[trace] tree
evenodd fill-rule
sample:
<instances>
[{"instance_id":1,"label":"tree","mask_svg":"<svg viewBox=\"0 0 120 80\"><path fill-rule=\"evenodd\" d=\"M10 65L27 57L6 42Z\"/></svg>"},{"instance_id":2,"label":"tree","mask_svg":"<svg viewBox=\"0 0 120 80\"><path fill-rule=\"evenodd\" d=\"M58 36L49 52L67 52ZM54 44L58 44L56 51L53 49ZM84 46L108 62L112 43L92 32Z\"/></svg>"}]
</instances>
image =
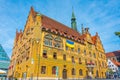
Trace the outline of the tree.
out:
<instances>
[{"instance_id":1,"label":"tree","mask_svg":"<svg viewBox=\"0 0 120 80\"><path fill-rule=\"evenodd\" d=\"M114 74L115 73L111 70L113 69L108 68L108 71L110 75Z\"/></svg>"},{"instance_id":2,"label":"tree","mask_svg":"<svg viewBox=\"0 0 120 80\"><path fill-rule=\"evenodd\" d=\"M120 39L120 32L115 32L115 35L119 37Z\"/></svg>"},{"instance_id":3,"label":"tree","mask_svg":"<svg viewBox=\"0 0 120 80\"><path fill-rule=\"evenodd\" d=\"M113 73L112 69L108 68L107 71L107 75L106 76L107 78L111 78L112 75L113 77L114 71Z\"/></svg>"}]
</instances>

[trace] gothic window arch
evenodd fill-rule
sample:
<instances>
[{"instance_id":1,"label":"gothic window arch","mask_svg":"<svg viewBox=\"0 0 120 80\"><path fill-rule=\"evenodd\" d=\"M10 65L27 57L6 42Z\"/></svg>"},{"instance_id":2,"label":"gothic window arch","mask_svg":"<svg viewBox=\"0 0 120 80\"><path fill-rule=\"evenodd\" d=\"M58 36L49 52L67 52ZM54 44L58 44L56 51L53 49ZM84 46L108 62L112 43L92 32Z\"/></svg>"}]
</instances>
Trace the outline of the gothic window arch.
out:
<instances>
[{"instance_id":1,"label":"gothic window arch","mask_svg":"<svg viewBox=\"0 0 120 80\"><path fill-rule=\"evenodd\" d=\"M54 40L54 47L58 48L62 48L62 39L60 37L56 37Z\"/></svg>"},{"instance_id":2,"label":"gothic window arch","mask_svg":"<svg viewBox=\"0 0 120 80\"><path fill-rule=\"evenodd\" d=\"M86 55L86 50L84 50L84 55Z\"/></svg>"},{"instance_id":3,"label":"gothic window arch","mask_svg":"<svg viewBox=\"0 0 120 80\"><path fill-rule=\"evenodd\" d=\"M76 69L72 68L72 75L75 75L75 70Z\"/></svg>"},{"instance_id":4,"label":"gothic window arch","mask_svg":"<svg viewBox=\"0 0 120 80\"><path fill-rule=\"evenodd\" d=\"M53 36L50 34L46 34L44 37L44 44L48 46L52 46L52 44Z\"/></svg>"},{"instance_id":5,"label":"gothic window arch","mask_svg":"<svg viewBox=\"0 0 120 80\"><path fill-rule=\"evenodd\" d=\"M79 75L83 75L83 72L81 68L79 71Z\"/></svg>"}]
</instances>

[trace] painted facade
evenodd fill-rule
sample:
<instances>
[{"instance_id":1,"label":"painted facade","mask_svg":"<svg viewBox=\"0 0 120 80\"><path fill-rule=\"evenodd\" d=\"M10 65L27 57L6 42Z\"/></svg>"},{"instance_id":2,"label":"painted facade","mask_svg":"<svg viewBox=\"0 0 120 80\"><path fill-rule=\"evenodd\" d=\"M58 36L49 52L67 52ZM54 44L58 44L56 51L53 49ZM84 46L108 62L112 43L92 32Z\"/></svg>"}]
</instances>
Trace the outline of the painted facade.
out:
<instances>
[{"instance_id":1,"label":"painted facade","mask_svg":"<svg viewBox=\"0 0 120 80\"><path fill-rule=\"evenodd\" d=\"M108 60L108 68L110 68L113 72L117 72L119 69L118 65L117 65L112 61L109 59Z\"/></svg>"},{"instance_id":2,"label":"painted facade","mask_svg":"<svg viewBox=\"0 0 120 80\"><path fill-rule=\"evenodd\" d=\"M107 65L105 53L102 43L99 36L97 32L95 36L91 36L91 35L88 28L82 28L82 33L78 32L76 27L75 16L71 16L74 17L70 20L74 21L71 24L73 28L70 28L48 17L43 15L36 12L35 12L33 8L31 8L25 27L23 31L20 30L20 32L16 31L16 36L14 42L13 52L12 53L10 66L11 68L9 69L8 76L9 78L26 79L26 80L31 79L35 80L38 79L57 79L55 78L64 79L72 79L85 78L89 76L93 78L105 78L106 76L105 74L107 69Z\"/></svg>"}]
</instances>

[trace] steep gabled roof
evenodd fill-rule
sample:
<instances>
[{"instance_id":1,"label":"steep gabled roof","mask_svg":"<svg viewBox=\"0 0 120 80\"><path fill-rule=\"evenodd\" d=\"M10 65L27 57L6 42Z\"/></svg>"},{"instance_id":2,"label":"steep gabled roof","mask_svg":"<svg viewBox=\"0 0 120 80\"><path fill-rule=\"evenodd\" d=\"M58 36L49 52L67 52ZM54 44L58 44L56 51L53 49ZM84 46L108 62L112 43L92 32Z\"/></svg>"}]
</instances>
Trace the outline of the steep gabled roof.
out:
<instances>
[{"instance_id":1,"label":"steep gabled roof","mask_svg":"<svg viewBox=\"0 0 120 80\"><path fill-rule=\"evenodd\" d=\"M112 52L110 52L106 53L106 57L108 58L109 57L120 56L120 50Z\"/></svg>"},{"instance_id":2,"label":"steep gabled roof","mask_svg":"<svg viewBox=\"0 0 120 80\"><path fill-rule=\"evenodd\" d=\"M57 34L58 34L65 37L73 40L84 44L84 42L86 38L86 34L80 34L80 33L76 31L71 28L70 28L67 26L59 22L55 21L55 20L48 17L42 14L40 14L42 18L41 20L42 22L42 29L46 31L48 31L49 29L49 31L54 33ZM38 16L39 13L35 11L34 10L32 6L30 12L30 13L32 16L34 20L36 16ZM91 42L91 44L95 44L96 39L92 39L92 36L91 38L93 42Z\"/></svg>"},{"instance_id":3,"label":"steep gabled roof","mask_svg":"<svg viewBox=\"0 0 120 80\"><path fill-rule=\"evenodd\" d=\"M81 35L81 34L74 30L68 27L67 26L60 23L46 16L42 15L42 21L41 19L42 23L42 28L44 28L46 30L50 30L52 32L56 32L54 33L59 34L69 38L73 39L77 41L80 40L84 40L84 39Z\"/></svg>"},{"instance_id":4,"label":"steep gabled roof","mask_svg":"<svg viewBox=\"0 0 120 80\"><path fill-rule=\"evenodd\" d=\"M120 62L113 60L111 60L113 64L117 65L115 66L120 66Z\"/></svg>"}]
</instances>

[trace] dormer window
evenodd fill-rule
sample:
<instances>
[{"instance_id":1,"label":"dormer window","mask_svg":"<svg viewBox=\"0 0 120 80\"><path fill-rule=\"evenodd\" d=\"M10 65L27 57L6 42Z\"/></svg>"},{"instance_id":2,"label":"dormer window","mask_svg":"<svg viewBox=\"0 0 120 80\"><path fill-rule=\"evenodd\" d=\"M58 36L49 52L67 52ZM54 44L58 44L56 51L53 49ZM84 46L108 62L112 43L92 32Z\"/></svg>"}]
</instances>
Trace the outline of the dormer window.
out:
<instances>
[{"instance_id":1,"label":"dormer window","mask_svg":"<svg viewBox=\"0 0 120 80\"><path fill-rule=\"evenodd\" d=\"M45 34L44 40L44 44L48 46L52 47L52 42L53 38L51 34L47 34L46 36Z\"/></svg>"},{"instance_id":2,"label":"dormer window","mask_svg":"<svg viewBox=\"0 0 120 80\"><path fill-rule=\"evenodd\" d=\"M53 40L55 41L54 46L54 47L59 48L63 47L62 46L62 41L60 37L57 37Z\"/></svg>"}]
</instances>

